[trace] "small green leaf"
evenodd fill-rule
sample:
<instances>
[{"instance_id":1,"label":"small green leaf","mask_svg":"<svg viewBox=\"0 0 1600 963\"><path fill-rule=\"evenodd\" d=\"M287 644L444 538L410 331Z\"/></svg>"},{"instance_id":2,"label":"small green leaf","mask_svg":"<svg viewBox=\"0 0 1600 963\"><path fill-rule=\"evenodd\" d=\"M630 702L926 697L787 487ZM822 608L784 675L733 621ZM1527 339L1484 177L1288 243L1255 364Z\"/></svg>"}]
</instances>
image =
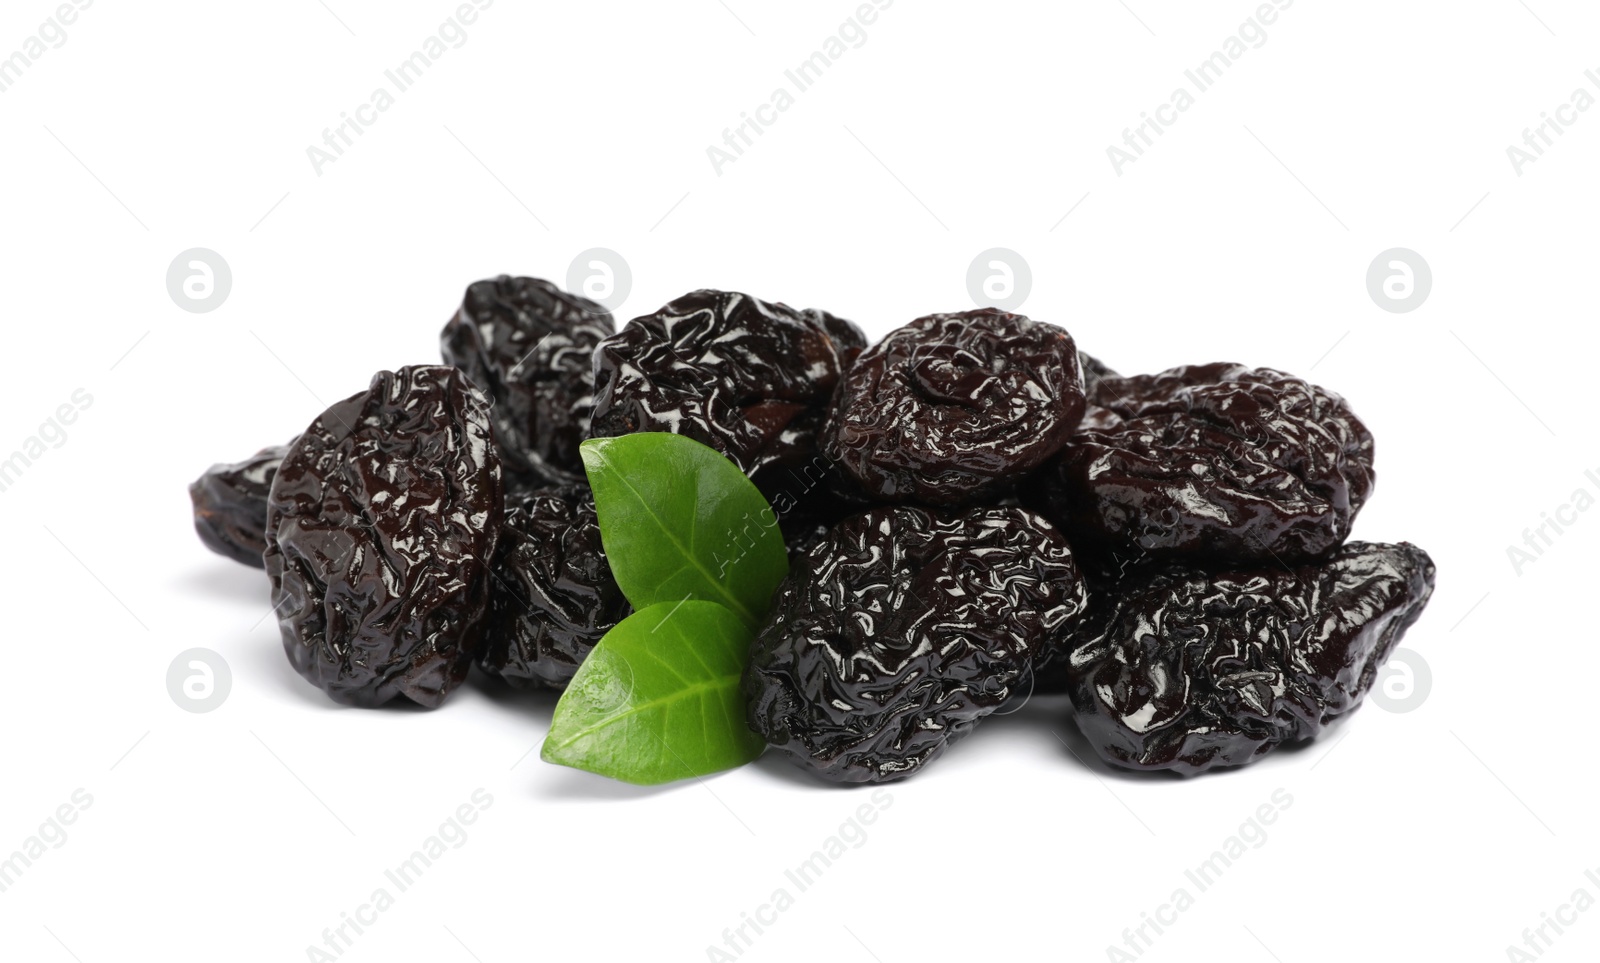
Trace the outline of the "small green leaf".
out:
<instances>
[{"instance_id":1,"label":"small green leaf","mask_svg":"<svg viewBox=\"0 0 1600 963\"><path fill-rule=\"evenodd\" d=\"M617 583L636 611L658 603L689 599L716 602L733 611L748 627L757 628L789 566L775 515L760 492L734 464L717 451L684 436L667 433L638 433L614 438L592 439L581 444L581 455L594 493L604 549Z\"/></svg>"},{"instance_id":2,"label":"small green leaf","mask_svg":"<svg viewBox=\"0 0 1600 963\"><path fill-rule=\"evenodd\" d=\"M652 785L733 768L757 758L765 742L747 727L740 684L753 634L736 615L716 603L692 600L654 605L631 615L609 631L586 658L556 705L550 730L541 750L541 759L640 785Z\"/></svg>"}]
</instances>

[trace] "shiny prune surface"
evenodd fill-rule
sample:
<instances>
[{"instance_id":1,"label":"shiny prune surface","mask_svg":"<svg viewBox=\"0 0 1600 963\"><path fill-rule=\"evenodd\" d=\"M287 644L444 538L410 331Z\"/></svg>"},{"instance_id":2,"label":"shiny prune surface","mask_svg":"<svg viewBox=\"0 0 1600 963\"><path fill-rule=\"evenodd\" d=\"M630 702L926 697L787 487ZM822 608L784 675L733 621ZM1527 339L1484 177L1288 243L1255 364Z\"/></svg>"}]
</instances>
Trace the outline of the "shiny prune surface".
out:
<instances>
[{"instance_id":1,"label":"shiny prune surface","mask_svg":"<svg viewBox=\"0 0 1600 963\"><path fill-rule=\"evenodd\" d=\"M1021 508L984 508L943 515L914 507L880 506L840 522L803 557L795 560L755 641L743 682L750 726L780 752L823 779L838 782L885 782L916 774L1012 696L1029 690L1033 661L1047 648L1061 644L1085 607L1084 588L1067 542L1046 520Z\"/></svg>"},{"instance_id":2,"label":"shiny prune surface","mask_svg":"<svg viewBox=\"0 0 1600 963\"><path fill-rule=\"evenodd\" d=\"M632 320L595 350L595 400L590 432L593 437L609 437L641 431L667 431L693 438L729 456L770 497L807 486L798 482L808 471L827 467L817 459L817 434L842 370L866 342L859 329L848 321L815 309L799 310L734 292L702 290L683 295L654 313Z\"/></svg>"},{"instance_id":3,"label":"shiny prune surface","mask_svg":"<svg viewBox=\"0 0 1600 963\"><path fill-rule=\"evenodd\" d=\"M496 554L488 624L478 663L484 670L522 688L564 688L586 656L602 636L632 611L614 579L603 547L593 495L586 484L551 487L509 498Z\"/></svg>"},{"instance_id":4,"label":"shiny prune surface","mask_svg":"<svg viewBox=\"0 0 1600 963\"><path fill-rule=\"evenodd\" d=\"M1373 484L1373 437L1339 395L1276 370L1220 363L1176 368L1159 374L1100 378L1094 402L1104 409L1022 488L1023 501L1060 525L1086 562L1103 571L1120 574L1142 565L1182 561L1295 563L1324 556L1344 541Z\"/></svg>"},{"instance_id":5,"label":"shiny prune surface","mask_svg":"<svg viewBox=\"0 0 1600 963\"><path fill-rule=\"evenodd\" d=\"M780 526L785 542L786 549L792 564L796 563L806 555L816 546L826 539L834 523L814 517L795 517L786 525L785 520L780 518Z\"/></svg>"},{"instance_id":6,"label":"shiny prune surface","mask_svg":"<svg viewBox=\"0 0 1600 963\"><path fill-rule=\"evenodd\" d=\"M273 478L287 450L287 446L272 446L261 450L251 457L237 463L213 465L189 486L196 532L207 548L228 558L259 568L264 567L265 535L268 495Z\"/></svg>"},{"instance_id":7,"label":"shiny prune surface","mask_svg":"<svg viewBox=\"0 0 1600 963\"><path fill-rule=\"evenodd\" d=\"M598 303L564 291L549 281L527 277L503 276L470 284L459 309L440 334L444 362L461 368L492 403L491 418L509 476L532 476L518 482L529 487L582 477L578 446L586 431L592 400L592 356L594 347L616 330L612 315Z\"/></svg>"},{"instance_id":8,"label":"shiny prune surface","mask_svg":"<svg viewBox=\"0 0 1600 963\"><path fill-rule=\"evenodd\" d=\"M825 456L839 464L870 495L884 500L949 505L971 502L1006 491L1021 476L1056 452L1076 428L1085 408L1082 372L1072 338L1061 328L991 308L923 317L895 331L861 354L840 386L823 434Z\"/></svg>"},{"instance_id":9,"label":"shiny prune surface","mask_svg":"<svg viewBox=\"0 0 1600 963\"><path fill-rule=\"evenodd\" d=\"M1120 398L1113 383L1121 380L1122 376L1099 360L1079 350L1079 360L1083 373L1086 404L1084 413L1078 427L1078 431L1107 427L1116 424L1121 419L1108 407Z\"/></svg>"},{"instance_id":10,"label":"shiny prune surface","mask_svg":"<svg viewBox=\"0 0 1600 963\"><path fill-rule=\"evenodd\" d=\"M500 459L494 442L486 399L455 366L415 366L377 373L367 390L336 404L316 418L286 454L270 490L265 561L287 656L297 671L339 703L375 707L400 696L432 709L464 678L482 637L489 598L490 568L501 524L503 495Z\"/></svg>"},{"instance_id":11,"label":"shiny prune surface","mask_svg":"<svg viewBox=\"0 0 1600 963\"><path fill-rule=\"evenodd\" d=\"M1097 391L1102 380L1109 378L1118 378L1122 376L1098 359L1080 350L1078 356L1083 376L1083 383L1086 396L1091 403L1097 403Z\"/></svg>"},{"instance_id":12,"label":"shiny prune surface","mask_svg":"<svg viewBox=\"0 0 1600 963\"><path fill-rule=\"evenodd\" d=\"M1271 562L1263 567L1209 572L1182 566L1135 577L1118 584L1115 591L1094 593L1069 658L1068 671L1078 727L1101 758L1119 767L1193 775L1213 768L1248 764L1280 745L1312 739L1329 724L1357 709L1396 643L1422 613L1434 586L1435 568L1427 553L1413 545L1351 542L1323 561L1286 569Z\"/></svg>"}]
</instances>

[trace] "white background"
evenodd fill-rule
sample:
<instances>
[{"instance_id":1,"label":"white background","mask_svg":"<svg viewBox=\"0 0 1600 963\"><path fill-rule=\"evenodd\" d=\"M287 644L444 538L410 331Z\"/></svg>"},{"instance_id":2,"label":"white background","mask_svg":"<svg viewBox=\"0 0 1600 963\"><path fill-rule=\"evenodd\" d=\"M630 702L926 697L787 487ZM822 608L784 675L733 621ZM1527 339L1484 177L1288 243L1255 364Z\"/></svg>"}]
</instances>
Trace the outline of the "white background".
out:
<instances>
[{"instance_id":1,"label":"white background","mask_svg":"<svg viewBox=\"0 0 1600 963\"><path fill-rule=\"evenodd\" d=\"M1184 885L1196 900L1143 954L1149 960L1498 959L1582 888L1599 898L1600 836L1592 827L1595 555L1600 512L1580 512L1537 561L1514 570L1506 548L1599 480L1591 395L1600 109L1587 112L1519 177L1505 151L1600 69L1600 11L1574 0L1296 3L1120 177L1105 152L1251 16L1255 3L896 3L720 177L705 152L851 16L855 3L496 3L336 162L315 173L306 153L454 12L452 2L239 4L93 4L0 98L0 265L7 332L0 455L20 447L80 387L93 403L0 497L6 622L0 856L21 844L81 787L94 802L0 897L6 959L301 960L479 787L494 798L467 835L342 952L345 960L702 959L870 796L814 782L777 757L714 779L640 791L537 760L554 699L463 688L438 712L339 709L294 674L282 656L261 573L208 554L193 536L185 485L205 467L284 440L379 369L437 359L437 334L469 281L505 271L563 279L575 254L598 245L625 255L634 276L623 319L705 285L836 311L878 335L924 312L970 307L965 272L978 251L1001 245L1025 256L1035 278L1024 312L1068 327L1083 347L1126 373L1223 359L1290 369L1343 393L1378 437L1378 485L1356 537L1421 543L1439 563L1438 593L1404 645L1431 665L1432 686L1412 713L1368 707L1307 749L1199 780L1130 777L1078 762L1059 699L992 721L916 780L890 787L891 807L743 953L746 960L1098 959ZM179 310L164 285L172 258L193 246L221 252L234 273L230 298L208 315ZM165 688L168 662L195 645L221 652L233 670L230 698L207 715L182 711ZM1432 296L1411 314L1379 310L1363 280L1378 251L1413 248L1433 266ZM1281 787L1294 801L1206 893L1184 879ZM11 0L0 11L0 57L20 48L55 8L42 0ZM1600 945L1600 912L1586 910L1546 952L1546 959L1592 959Z\"/></svg>"}]
</instances>

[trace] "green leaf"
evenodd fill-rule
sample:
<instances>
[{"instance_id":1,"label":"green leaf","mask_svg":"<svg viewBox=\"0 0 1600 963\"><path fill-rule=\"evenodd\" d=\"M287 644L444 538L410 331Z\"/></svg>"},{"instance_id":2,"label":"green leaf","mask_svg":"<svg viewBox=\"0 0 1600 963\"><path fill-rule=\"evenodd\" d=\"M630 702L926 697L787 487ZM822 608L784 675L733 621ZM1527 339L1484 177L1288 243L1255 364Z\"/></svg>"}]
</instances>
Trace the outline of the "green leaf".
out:
<instances>
[{"instance_id":1,"label":"green leaf","mask_svg":"<svg viewBox=\"0 0 1600 963\"><path fill-rule=\"evenodd\" d=\"M615 579L634 609L687 599L717 602L732 611L749 627L757 627L768 609L772 594L788 570L787 555L774 513L759 491L733 463L717 451L684 436L667 433L639 433L618 437L587 440L580 450L595 498L603 544Z\"/></svg>"},{"instance_id":2,"label":"green leaf","mask_svg":"<svg viewBox=\"0 0 1600 963\"><path fill-rule=\"evenodd\" d=\"M719 604L693 600L653 605L626 618L607 633L585 659L558 702L540 758L639 785L652 785L729 769L754 760L764 748L764 741L747 727L740 684L753 634L737 616Z\"/></svg>"}]
</instances>

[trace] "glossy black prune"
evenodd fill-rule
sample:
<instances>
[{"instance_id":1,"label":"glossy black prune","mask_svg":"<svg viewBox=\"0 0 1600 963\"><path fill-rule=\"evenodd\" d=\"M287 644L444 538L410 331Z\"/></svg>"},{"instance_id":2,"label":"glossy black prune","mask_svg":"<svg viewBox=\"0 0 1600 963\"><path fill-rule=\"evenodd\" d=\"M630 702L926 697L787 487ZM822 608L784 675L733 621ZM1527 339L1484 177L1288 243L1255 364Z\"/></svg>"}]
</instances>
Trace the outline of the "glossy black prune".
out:
<instances>
[{"instance_id":1,"label":"glossy black prune","mask_svg":"<svg viewBox=\"0 0 1600 963\"><path fill-rule=\"evenodd\" d=\"M632 611L613 576L603 548L593 495L586 485L552 487L509 498L496 555L488 624L478 663L484 670L522 688L564 688L600 637Z\"/></svg>"},{"instance_id":2,"label":"glossy black prune","mask_svg":"<svg viewBox=\"0 0 1600 963\"><path fill-rule=\"evenodd\" d=\"M196 530L202 542L213 552L258 568L264 567L262 556L264 550L268 495L273 478L288 446L273 446L261 450L249 458L237 463L213 465L189 486Z\"/></svg>"},{"instance_id":3,"label":"glossy black prune","mask_svg":"<svg viewBox=\"0 0 1600 963\"><path fill-rule=\"evenodd\" d=\"M897 330L861 354L842 382L823 433L825 456L841 465L869 495L886 500L948 505L970 502L1008 490L1018 478L1056 452L1077 426L1085 408L1082 372L1072 338L1061 328L991 308L960 313L925 316Z\"/></svg>"},{"instance_id":4,"label":"glossy black prune","mask_svg":"<svg viewBox=\"0 0 1600 963\"><path fill-rule=\"evenodd\" d=\"M1096 401L1096 392L1103 379L1123 377L1115 371L1096 358L1080 350L1078 356L1083 375L1083 383L1086 396L1092 404Z\"/></svg>"},{"instance_id":5,"label":"glossy black prune","mask_svg":"<svg viewBox=\"0 0 1600 963\"><path fill-rule=\"evenodd\" d=\"M563 291L549 281L527 277L502 276L469 285L461 307L440 333L443 361L461 368L492 403L491 417L510 481L533 486L582 478L578 447L586 432L592 400L592 349L615 331L613 316L597 302ZM532 475L531 479L512 479L516 475Z\"/></svg>"},{"instance_id":6,"label":"glossy black prune","mask_svg":"<svg viewBox=\"0 0 1600 963\"><path fill-rule=\"evenodd\" d=\"M1083 585L1066 540L1045 519L1019 508L981 508L943 516L913 507L880 506L841 522L793 564L754 643L743 683L750 725L777 750L824 779L839 782L880 782L903 778L921 770L990 713L1030 686L1033 660L1045 649L1062 643L1086 604Z\"/></svg>"},{"instance_id":7,"label":"glossy black prune","mask_svg":"<svg viewBox=\"0 0 1600 963\"><path fill-rule=\"evenodd\" d=\"M1108 427L1120 420L1107 405L1115 403L1117 396L1113 383L1121 380L1122 376L1102 362L1080 350L1078 354L1083 373L1086 407L1078 428L1079 432L1095 428Z\"/></svg>"},{"instance_id":8,"label":"glossy black prune","mask_svg":"<svg viewBox=\"0 0 1600 963\"><path fill-rule=\"evenodd\" d=\"M1344 541L1373 484L1373 438L1339 395L1279 371L1219 363L1176 368L1159 374L1100 378L1094 403L1103 410L1022 488L1024 502L1060 525L1084 560L1097 569L1117 573L1142 565L1181 561L1294 563L1322 557Z\"/></svg>"},{"instance_id":9,"label":"glossy black prune","mask_svg":"<svg viewBox=\"0 0 1600 963\"><path fill-rule=\"evenodd\" d=\"M680 297L653 314L634 319L595 351L595 399L590 435L604 438L641 431L662 431L683 434L718 450L737 463L770 498L796 488L796 478L821 467L817 454L817 433L843 369L866 341L854 324L816 309L799 310L731 291L699 290Z\"/></svg>"},{"instance_id":10,"label":"glossy black prune","mask_svg":"<svg viewBox=\"0 0 1600 963\"><path fill-rule=\"evenodd\" d=\"M812 463L800 469L769 473L765 477L770 491L767 496L777 516L780 528L790 555L794 557L819 541L833 525L878 503L866 495L838 466L819 454Z\"/></svg>"},{"instance_id":11,"label":"glossy black prune","mask_svg":"<svg viewBox=\"0 0 1600 963\"><path fill-rule=\"evenodd\" d=\"M502 477L485 398L455 366L414 366L375 375L368 390L329 407L289 449L271 487L264 557L287 656L298 672L338 702L361 706L379 706L398 696L432 709L464 678L482 637L489 596L490 567L502 519Z\"/></svg>"},{"instance_id":12,"label":"glossy black prune","mask_svg":"<svg viewBox=\"0 0 1600 963\"><path fill-rule=\"evenodd\" d=\"M834 523L811 516L802 516L786 520L780 517L780 526L791 565L795 564L817 545L825 540Z\"/></svg>"},{"instance_id":13,"label":"glossy black prune","mask_svg":"<svg viewBox=\"0 0 1600 963\"><path fill-rule=\"evenodd\" d=\"M1426 553L1413 545L1351 542L1328 559L1287 570L1273 563L1257 568L1209 573L1193 568L1173 568L1124 580L1113 592L1093 593L1068 663L1077 725L1102 759L1117 766L1143 770L1166 769L1190 776L1215 767L1245 765L1280 745L1312 739L1333 721L1355 710L1374 683L1377 672L1407 628L1417 620L1431 595L1436 569Z\"/></svg>"}]
</instances>

